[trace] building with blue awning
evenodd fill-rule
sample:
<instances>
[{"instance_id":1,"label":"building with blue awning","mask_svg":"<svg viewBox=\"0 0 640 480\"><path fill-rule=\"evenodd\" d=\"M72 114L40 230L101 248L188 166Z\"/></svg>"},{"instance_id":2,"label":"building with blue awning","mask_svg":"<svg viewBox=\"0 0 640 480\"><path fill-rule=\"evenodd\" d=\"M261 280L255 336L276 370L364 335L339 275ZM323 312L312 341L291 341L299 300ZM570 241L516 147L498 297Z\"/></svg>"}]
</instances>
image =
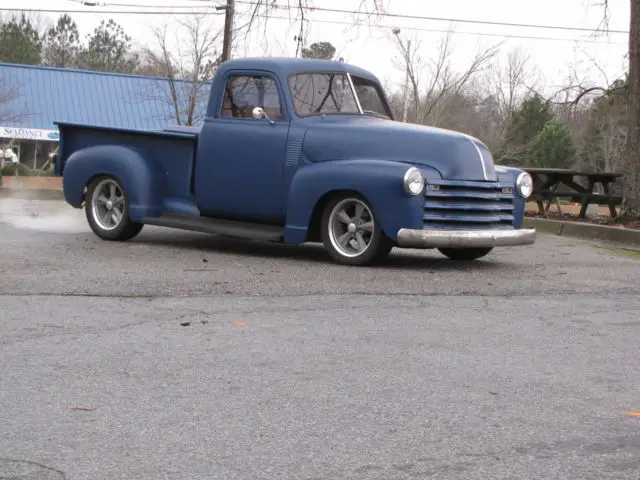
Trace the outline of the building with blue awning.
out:
<instances>
[{"instance_id":1,"label":"building with blue awning","mask_svg":"<svg viewBox=\"0 0 640 480\"><path fill-rule=\"evenodd\" d=\"M178 116L182 119L192 83L177 79L172 85L167 78L80 70L74 69L0 63L0 150L12 149L21 163L31 167L40 167L56 147L59 135L54 122L65 122L137 129L162 129L179 123ZM209 91L209 84L203 84L198 92L196 120L203 118ZM174 89L177 96L171 94Z\"/></svg>"}]
</instances>

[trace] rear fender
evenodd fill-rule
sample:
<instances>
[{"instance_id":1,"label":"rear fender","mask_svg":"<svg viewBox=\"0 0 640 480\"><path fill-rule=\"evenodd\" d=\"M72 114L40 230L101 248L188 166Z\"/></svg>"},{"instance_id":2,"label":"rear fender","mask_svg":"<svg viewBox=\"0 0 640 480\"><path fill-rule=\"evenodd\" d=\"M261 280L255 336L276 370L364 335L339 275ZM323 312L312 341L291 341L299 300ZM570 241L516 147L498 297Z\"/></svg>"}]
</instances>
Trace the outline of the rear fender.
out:
<instances>
[{"instance_id":1,"label":"rear fender","mask_svg":"<svg viewBox=\"0 0 640 480\"><path fill-rule=\"evenodd\" d=\"M65 165L63 180L63 188L65 200L75 208L81 208L84 200L84 190L93 178L102 175L111 175L120 181L126 192L129 204L129 214L132 221L138 221L146 216L158 216L161 212L162 200L166 191L166 182L158 168L152 165L140 152L129 147L110 145L99 145L79 150L70 155Z\"/></svg>"},{"instance_id":2,"label":"rear fender","mask_svg":"<svg viewBox=\"0 0 640 480\"><path fill-rule=\"evenodd\" d=\"M336 161L308 164L300 168L292 179L288 198L284 240L288 243L301 243L308 241L311 222L316 220L315 214L321 213L316 207L321 206L331 195L347 191L355 192L365 197L371 205L384 233L395 242L399 228L422 229L422 211L424 203L424 195L410 196L403 190L403 177L410 165L405 163L377 160L342 160ZM439 172L428 167L419 166L428 178L440 178Z\"/></svg>"}]
</instances>

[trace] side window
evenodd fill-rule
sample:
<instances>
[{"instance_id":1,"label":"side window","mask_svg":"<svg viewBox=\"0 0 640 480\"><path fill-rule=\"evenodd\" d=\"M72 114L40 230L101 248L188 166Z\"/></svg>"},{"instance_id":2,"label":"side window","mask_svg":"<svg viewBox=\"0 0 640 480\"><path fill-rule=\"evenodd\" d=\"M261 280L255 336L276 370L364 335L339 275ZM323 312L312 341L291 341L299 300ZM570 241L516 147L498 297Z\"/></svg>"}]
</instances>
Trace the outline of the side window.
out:
<instances>
[{"instance_id":1,"label":"side window","mask_svg":"<svg viewBox=\"0 0 640 480\"><path fill-rule=\"evenodd\" d=\"M366 79L356 76L352 76L352 80L363 110L368 110L382 114L391 118L392 114L384 101L384 94L380 90L378 85Z\"/></svg>"},{"instance_id":2,"label":"side window","mask_svg":"<svg viewBox=\"0 0 640 480\"><path fill-rule=\"evenodd\" d=\"M222 117L245 118L253 118L252 113L253 108L260 106L271 119L278 119L283 117L284 113L281 104L277 85L272 78L265 76L252 76L230 76L227 81L223 99L223 104L221 113Z\"/></svg>"}]
</instances>

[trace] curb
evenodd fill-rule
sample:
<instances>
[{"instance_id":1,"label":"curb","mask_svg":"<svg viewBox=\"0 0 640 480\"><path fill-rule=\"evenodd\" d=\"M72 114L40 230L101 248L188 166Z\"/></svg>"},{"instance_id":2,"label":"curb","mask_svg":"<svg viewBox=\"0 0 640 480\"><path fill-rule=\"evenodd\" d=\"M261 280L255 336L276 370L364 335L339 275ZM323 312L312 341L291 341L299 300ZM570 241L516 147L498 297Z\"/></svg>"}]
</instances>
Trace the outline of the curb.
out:
<instances>
[{"instance_id":1,"label":"curb","mask_svg":"<svg viewBox=\"0 0 640 480\"><path fill-rule=\"evenodd\" d=\"M622 244L640 246L640 230L629 229L621 227L615 227L575 222L525 217L522 225L531 228L536 228L537 231L560 236L566 236L605 241Z\"/></svg>"},{"instance_id":2,"label":"curb","mask_svg":"<svg viewBox=\"0 0 640 480\"><path fill-rule=\"evenodd\" d=\"M8 198L34 200L64 200L64 194L62 190L52 189L30 189L7 187L0 187L0 198Z\"/></svg>"}]
</instances>

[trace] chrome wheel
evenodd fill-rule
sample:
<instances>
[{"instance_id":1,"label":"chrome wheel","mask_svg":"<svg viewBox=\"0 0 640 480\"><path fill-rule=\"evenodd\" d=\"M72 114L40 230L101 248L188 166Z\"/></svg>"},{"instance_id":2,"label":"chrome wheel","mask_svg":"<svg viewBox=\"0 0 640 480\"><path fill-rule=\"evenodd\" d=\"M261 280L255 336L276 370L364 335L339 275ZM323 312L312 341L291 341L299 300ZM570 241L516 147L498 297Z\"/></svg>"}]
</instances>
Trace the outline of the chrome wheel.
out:
<instances>
[{"instance_id":1,"label":"chrome wheel","mask_svg":"<svg viewBox=\"0 0 640 480\"><path fill-rule=\"evenodd\" d=\"M124 192L120 186L115 180L109 178L101 181L94 189L91 200L91 205L92 215L95 221L101 229L108 231L116 229L122 222L124 218L125 204Z\"/></svg>"},{"instance_id":2,"label":"chrome wheel","mask_svg":"<svg viewBox=\"0 0 640 480\"><path fill-rule=\"evenodd\" d=\"M368 250L372 243L374 232L374 218L372 212L365 203L358 199L354 198L347 198L337 203L331 212L328 222L329 237L332 245L341 255L352 258L360 256Z\"/></svg>"}]
</instances>

